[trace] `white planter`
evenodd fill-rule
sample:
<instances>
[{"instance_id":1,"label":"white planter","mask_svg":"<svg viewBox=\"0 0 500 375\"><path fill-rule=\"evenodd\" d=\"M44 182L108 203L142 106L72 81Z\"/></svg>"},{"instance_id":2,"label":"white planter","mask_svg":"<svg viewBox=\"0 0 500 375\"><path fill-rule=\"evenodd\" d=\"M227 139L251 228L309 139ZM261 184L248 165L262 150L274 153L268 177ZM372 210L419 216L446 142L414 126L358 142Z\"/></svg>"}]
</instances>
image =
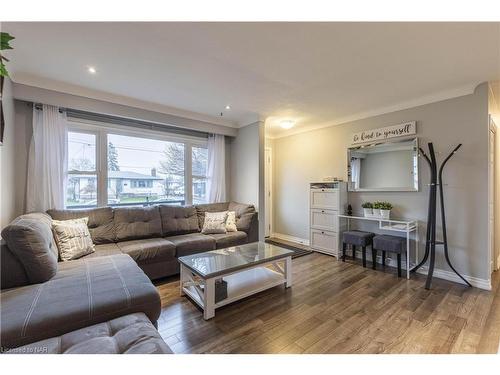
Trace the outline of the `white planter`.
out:
<instances>
[{"instance_id":1,"label":"white planter","mask_svg":"<svg viewBox=\"0 0 500 375\"><path fill-rule=\"evenodd\" d=\"M384 219L390 219L390 210L384 210L380 209L379 212L380 210L380 217Z\"/></svg>"},{"instance_id":2,"label":"white planter","mask_svg":"<svg viewBox=\"0 0 500 375\"><path fill-rule=\"evenodd\" d=\"M374 207L373 212L373 217L377 218L381 217L380 210L381 209L375 209Z\"/></svg>"},{"instance_id":3,"label":"white planter","mask_svg":"<svg viewBox=\"0 0 500 375\"><path fill-rule=\"evenodd\" d=\"M373 209L371 208L363 208L364 213L364 217L372 217L373 215Z\"/></svg>"}]
</instances>

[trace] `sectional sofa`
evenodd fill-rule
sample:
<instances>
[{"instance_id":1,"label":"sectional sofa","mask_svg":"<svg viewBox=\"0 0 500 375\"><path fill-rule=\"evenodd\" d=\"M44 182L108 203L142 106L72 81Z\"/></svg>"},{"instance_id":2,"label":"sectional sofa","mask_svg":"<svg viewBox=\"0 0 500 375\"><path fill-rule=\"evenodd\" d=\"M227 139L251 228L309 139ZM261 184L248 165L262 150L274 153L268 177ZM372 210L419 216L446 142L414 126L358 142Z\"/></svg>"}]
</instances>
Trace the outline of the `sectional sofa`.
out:
<instances>
[{"instance_id":1,"label":"sectional sofa","mask_svg":"<svg viewBox=\"0 0 500 375\"><path fill-rule=\"evenodd\" d=\"M64 353L168 353L169 349L154 328L161 311L160 297L151 280L175 274L180 270L177 257L185 255L257 241L258 231L257 213L252 205L228 202L184 207L163 205L147 207L113 208L108 207L86 210L51 210L46 213L33 213L18 217L1 232L7 244L1 247L1 292L0 296L1 324L0 338L2 351L25 353L39 352ZM88 227L96 249L94 253L76 260L60 263L51 228L51 221L71 219L89 217ZM201 233L205 212L227 211L236 211L237 232L207 235Z\"/></svg>"}]
</instances>

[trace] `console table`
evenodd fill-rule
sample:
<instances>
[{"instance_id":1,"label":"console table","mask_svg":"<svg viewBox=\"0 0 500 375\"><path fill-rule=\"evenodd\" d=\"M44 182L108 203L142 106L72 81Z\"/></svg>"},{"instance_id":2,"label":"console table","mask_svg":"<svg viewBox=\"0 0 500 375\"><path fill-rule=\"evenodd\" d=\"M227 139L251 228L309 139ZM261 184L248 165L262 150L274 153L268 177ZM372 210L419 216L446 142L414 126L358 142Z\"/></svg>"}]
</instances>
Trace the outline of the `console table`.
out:
<instances>
[{"instance_id":1,"label":"console table","mask_svg":"<svg viewBox=\"0 0 500 375\"><path fill-rule=\"evenodd\" d=\"M418 226L418 220L387 219L372 217L338 215L338 217L347 220L347 230L350 230L351 220L378 222L378 229L380 230L404 233L406 238L406 271L407 279L410 279L410 239L411 233L414 233L415 243L415 265L418 259L418 245L419 241Z\"/></svg>"}]
</instances>

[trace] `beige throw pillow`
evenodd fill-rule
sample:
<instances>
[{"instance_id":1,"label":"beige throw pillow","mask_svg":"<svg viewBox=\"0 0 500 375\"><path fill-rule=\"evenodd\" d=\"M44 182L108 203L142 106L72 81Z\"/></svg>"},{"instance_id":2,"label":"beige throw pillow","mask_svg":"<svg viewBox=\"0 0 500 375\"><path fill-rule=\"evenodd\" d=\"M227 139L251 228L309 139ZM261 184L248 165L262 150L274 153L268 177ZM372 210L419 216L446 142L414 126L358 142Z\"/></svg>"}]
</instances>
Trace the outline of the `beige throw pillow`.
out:
<instances>
[{"instance_id":1,"label":"beige throw pillow","mask_svg":"<svg viewBox=\"0 0 500 375\"><path fill-rule=\"evenodd\" d=\"M217 234L226 233L226 222L228 211L222 212L206 212L205 215L204 224L202 230L202 234Z\"/></svg>"},{"instance_id":2,"label":"beige throw pillow","mask_svg":"<svg viewBox=\"0 0 500 375\"><path fill-rule=\"evenodd\" d=\"M227 215L226 224L226 231L229 232L235 232L238 230L236 226L236 220L235 211L228 211Z\"/></svg>"},{"instance_id":3,"label":"beige throw pillow","mask_svg":"<svg viewBox=\"0 0 500 375\"><path fill-rule=\"evenodd\" d=\"M95 248L90 235L87 225L88 221L88 217L83 218L63 221L52 220L52 226L53 232L59 251L59 255L62 261L67 261L76 259L94 252Z\"/></svg>"}]
</instances>

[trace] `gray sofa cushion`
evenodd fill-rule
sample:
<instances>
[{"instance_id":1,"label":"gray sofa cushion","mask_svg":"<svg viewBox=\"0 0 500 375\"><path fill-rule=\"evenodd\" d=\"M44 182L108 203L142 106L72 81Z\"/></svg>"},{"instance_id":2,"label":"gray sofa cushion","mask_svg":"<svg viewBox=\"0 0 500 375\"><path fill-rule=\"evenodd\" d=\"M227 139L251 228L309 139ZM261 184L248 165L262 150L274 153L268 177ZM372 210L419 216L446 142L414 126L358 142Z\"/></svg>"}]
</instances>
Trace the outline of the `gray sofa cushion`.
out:
<instances>
[{"instance_id":1,"label":"gray sofa cushion","mask_svg":"<svg viewBox=\"0 0 500 375\"><path fill-rule=\"evenodd\" d=\"M162 233L161 220L158 206L152 207L143 207L121 208L116 208L114 211L114 218L116 234L116 241L122 241L136 239L156 237L161 237Z\"/></svg>"},{"instance_id":2,"label":"gray sofa cushion","mask_svg":"<svg viewBox=\"0 0 500 375\"><path fill-rule=\"evenodd\" d=\"M136 262L140 263L140 262L164 259L175 259L175 245L167 239L159 238L153 238L149 239L144 239L127 241L116 243L122 252L132 257Z\"/></svg>"},{"instance_id":3,"label":"gray sofa cushion","mask_svg":"<svg viewBox=\"0 0 500 375\"><path fill-rule=\"evenodd\" d=\"M0 263L1 289L5 289L26 285L30 284L23 265L12 253L7 245L0 245Z\"/></svg>"},{"instance_id":4,"label":"gray sofa cushion","mask_svg":"<svg viewBox=\"0 0 500 375\"><path fill-rule=\"evenodd\" d=\"M159 294L154 286L129 255L122 254L105 257L93 258L88 257L60 264L57 274L47 282L3 291L0 295L0 314L1 347L6 348L13 348L66 333L95 324L104 322L131 313L144 312L153 323L158 319L161 309Z\"/></svg>"},{"instance_id":5,"label":"gray sofa cushion","mask_svg":"<svg viewBox=\"0 0 500 375\"><path fill-rule=\"evenodd\" d=\"M168 354L173 353L163 340L158 332L146 316L142 313L136 313L120 317L112 320L87 327L59 336L40 341L10 350L7 354Z\"/></svg>"},{"instance_id":6,"label":"gray sofa cushion","mask_svg":"<svg viewBox=\"0 0 500 375\"><path fill-rule=\"evenodd\" d=\"M199 226L200 229L203 228L205 215L205 212L218 212L227 211L229 206L229 202L224 202L220 203L217 203L203 204L195 206L197 211Z\"/></svg>"},{"instance_id":7,"label":"gray sofa cushion","mask_svg":"<svg viewBox=\"0 0 500 375\"><path fill-rule=\"evenodd\" d=\"M206 251L214 250L216 247L216 242L214 238L208 235L196 233L181 235L175 236L171 236L167 238L170 241L175 244L176 248L176 257L184 256Z\"/></svg>"},{"instance_id":8,"label":"gray sofa cushion","mask_svg":"<svg viewBox=\"0 0 500 375\"><path fill-rule=\"evenodd\" d=\"M254 206L250 204L245 204L234 202L230 202L228 206L228 211L235 211L236 217L236 225L238 230L241 231L248 232L252 223L252 219L256 211Z\"/></svg>"},{"instance_id":9,"label":"gray sofa cushion","mask_svg":"<svg viewBox=\"0 0 500 375\"><path fill-rule=\"evenodd\" d=\"M236 232L228 232L224 234L212 234L208 235L215 239L216 243L216 249L224 248L244 244L247 242L247 234L241 230Z\"/></svg>"},{"instance_id":10,"label":"gray sofa cushion","mask_svg":"<svg viewBox=\"0 0 500 375\"><path fill-rule=\"evenodd\" d=\"M199 232L200 229L198 219L196 208L192 206L178 206L160 205L160 212L162 223L163 236L168 236L186 234Z\"/></svg>"},{"instance_id":11,"label":"gray sofa cushion","mask_svg":"<svg viewBox=\"0 0 500 375\"><path fill-rule=\"evenodd\" d=\"M89 218L88 227L94 244L112 243L115 239L115 232L113 218L114 216L112 207L105 207L101 208L80 210L48 210L47 213L55 220L67 220L87 217Z\"/></svg>"},{"instance_id":12,"label":"gray sofa cushion","mask_svg":"<svg viewBox=\"0 0 500 375\"><path fill-rule=\"evenodd\" d=\"M91 254L86 256L86 258L94 258L112 255L122 254L122 252L116 243L110 243L108 244L104 244L96 245L95 248L95 252L91 253Z\"/></svg>"},{"instance_id":13,"label":"gray sofa cushion","mask_svg":"<svg viewBox=\"0 0 500 375\"><path fill-rule=\"evenodd\" d=\"M42 213L33 213L18 217L2 230L2 236L5 240L12 254L17 258L24 268L29 283L40 283L48 280L53 277L56 273L58 265L58 251L53 238L51 226L51 217Z\"/></svg>"}]
</instances>

